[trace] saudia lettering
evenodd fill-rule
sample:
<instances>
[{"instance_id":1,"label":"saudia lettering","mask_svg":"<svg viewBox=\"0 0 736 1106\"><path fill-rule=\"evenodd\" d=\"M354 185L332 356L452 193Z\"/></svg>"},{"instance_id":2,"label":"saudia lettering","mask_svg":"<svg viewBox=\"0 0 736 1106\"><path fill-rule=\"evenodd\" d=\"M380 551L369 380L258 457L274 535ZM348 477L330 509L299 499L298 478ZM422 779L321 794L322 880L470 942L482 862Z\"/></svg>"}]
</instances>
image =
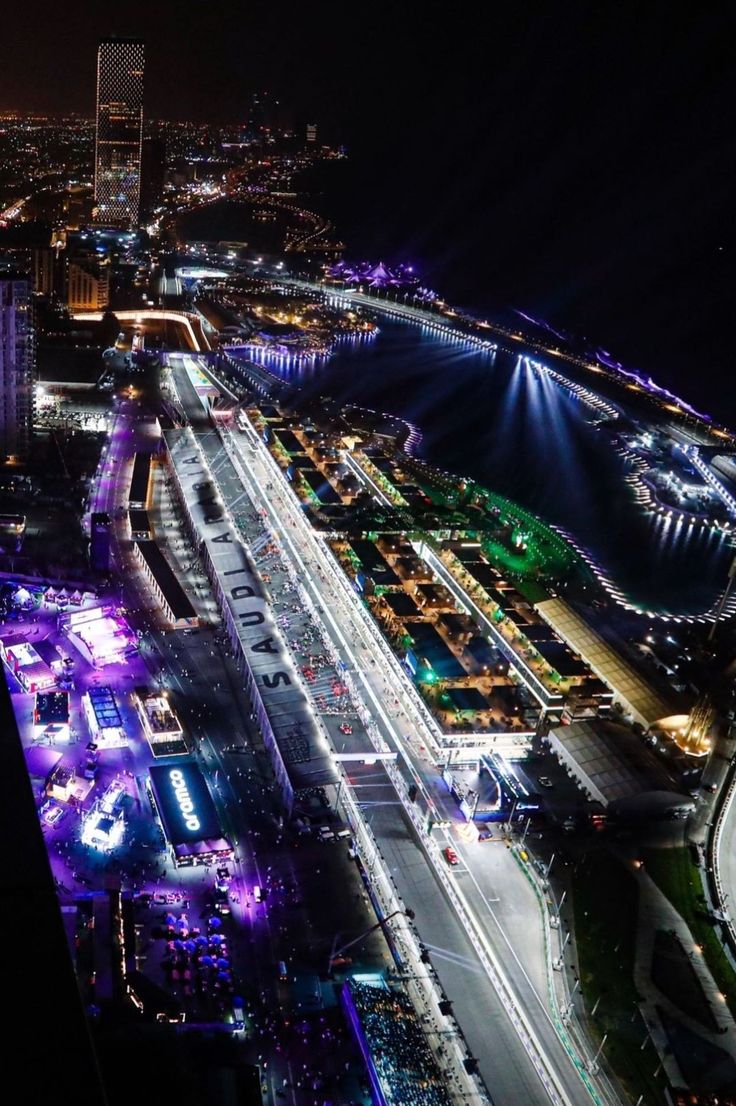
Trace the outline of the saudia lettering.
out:
<instances>
[{"instance_id":1,"label":"saudia lettering","mask_svg":"<svg viewBox=\"0 0 736 1106\"><path fill-rule=\"evenodd\" d=\"M187 830L196 831L200 829L200 822L194 811L194 805L190 797L184 776L179 768L170 770L170 779L174 788L174 792L184 819Z\"/></svg>"},{"instance_id":2,"label":"saudia lettering","mask_svg":"<svg viewBox=\"0 0 736 1106\"><path fill-rule=\"evenodd\" d=\"M264 686L273 690L282 684L286 686L291 685L291 679L286 671L278 671L270 674L263 674L261 678ZM238 616L243 627L250 627L260 625L265 622L265 616L260 610L241 612ZM268 637L250 645L250 651L278 655L280 649L274 645L272 637ZM257 597L257 592L248 585L236 585L230 589L230 594L233 600L238 600L244 598ZM233 575L246 571L242 569L228 571L223 575Z\"/></svg>"}]
</instances>

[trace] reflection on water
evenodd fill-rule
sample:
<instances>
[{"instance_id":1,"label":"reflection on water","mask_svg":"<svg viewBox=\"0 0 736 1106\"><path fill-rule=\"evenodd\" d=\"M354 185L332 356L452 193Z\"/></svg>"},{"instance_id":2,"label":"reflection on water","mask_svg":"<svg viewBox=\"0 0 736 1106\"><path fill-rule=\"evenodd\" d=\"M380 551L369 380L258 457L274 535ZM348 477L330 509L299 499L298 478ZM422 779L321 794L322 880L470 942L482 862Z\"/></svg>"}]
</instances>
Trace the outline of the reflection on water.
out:
<instances>
[{"instance_id":1,"label":"reflection on water","mask_svg":"<svg viewBox=\"0 0 736 1106\"><path fill-rule=\"evenodd\" d=\"M625 462L613 451L607 432L595 428L592 412L546 375L534 372L509 354L472 350L460 340L447 339L411 325L382 320L380 333L369 343L342 343L330 360L315 360L298 367L286 359L265 361L270 369L301 384L310 394L330 394L341 400L396 413L417 424L423 432L421 451L426 458L444 468L467 475L516 500L571 533L605 569L626 596L639 605L678 612L699 611L711 605L722 588L733 551L727 538L690 522L643 511L624 482Z\"/></svg>"}]
</instances>

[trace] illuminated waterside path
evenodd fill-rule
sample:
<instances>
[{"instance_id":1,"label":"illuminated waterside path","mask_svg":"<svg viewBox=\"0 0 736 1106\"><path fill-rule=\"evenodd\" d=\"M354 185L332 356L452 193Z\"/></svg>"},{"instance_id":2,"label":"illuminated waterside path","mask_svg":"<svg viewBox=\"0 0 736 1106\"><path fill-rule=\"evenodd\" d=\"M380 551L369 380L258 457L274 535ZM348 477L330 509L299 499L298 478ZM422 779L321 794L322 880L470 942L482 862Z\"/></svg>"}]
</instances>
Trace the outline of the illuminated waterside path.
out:
<instances>
[{"instance_id":1,"label":"illuminated waterside path","mask_svg":"<svg viewBox=\"0 0 736 1106\"><path fill-rule=\"evenodd\" d=\"M622 402L628 392L647 400L657 409L687 432L700 436L704 442L726 448L736 446L736 436L730 428L718 424L707 415L699 412L645 374L630 371L606 356L593 360L557 346L536 341L528 334L477 318L462 310L453 308L441 301L419 307L408 304L409 293L403 299L403 303L398 303L398 293L393 301L389 299L392 289L374 289L372 295L362 289L326 282L297 281L301 284L326 293L338 294L349 300L374 307L400 318L423 322L442 332L455 334L476 342L489 341L489 336L494 335L500 347L532 350L538 354L546 354L593 375L596 380L606 379L620 389ZM522 315L537 326L536 320ZM548 366L538 366L549 371Z\"/></svg>"}]
</instances>

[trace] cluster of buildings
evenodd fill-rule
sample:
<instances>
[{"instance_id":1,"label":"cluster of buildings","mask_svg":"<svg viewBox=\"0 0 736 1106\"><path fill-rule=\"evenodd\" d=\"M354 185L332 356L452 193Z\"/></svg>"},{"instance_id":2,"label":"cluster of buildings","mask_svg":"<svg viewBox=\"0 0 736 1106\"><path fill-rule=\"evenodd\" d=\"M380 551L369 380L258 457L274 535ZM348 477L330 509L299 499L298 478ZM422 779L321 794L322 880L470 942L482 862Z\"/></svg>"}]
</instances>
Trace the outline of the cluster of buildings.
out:
<instances>
[{"instance_id":1,"label":"cluster of buildings","mask_svg":"<svg viewBox=\"0 0 736 1106\"><path fill-rule=\"evenodd\" d=\"M393 533L370 538L333 541L334 551L438 721L443 732L450 738L478 739L485 734L511 733L531 738L544 715L550 723L595 717L609 713L614 694L609 686L595 674L577 650L573 650L505 576L481 554L480 543L449 539L441 543L435 564L425 554L425 545ZM465 599L464 587L453 586L457 579L449 573L444 580L437 568L460 553L475 555L462 566L479 595L476 611Z\"/></svg>"},{"instance_id":2,"label":"cluster of buildings","mask_svg":"<svg viewBox=\"0 0 736 1106\"><path fill-rule=\"evenodd\" d=\"M105 38L98 46L94 191L95 215L101 226L130 230L137 227L140 218L143 105L144 44L137 39ZM56 237L51 247L36 251L34 273L0 265L0 459L22 459L29 450L33 413L34 352L31 313L33 291L50 292L59 282L64 235ZM109 302L109 260L102 259L92 242L89 249L78 249L63 267L67 294L73 307L102 307ZM71 225L88 214L83 187L69 189L69 213Z\"/></svg>"},{"instance_id":3,"label":"cluster of buildings","mask_svg":"<svg viewBox=\"0 0 736 1106\"><path fill-rule=\"evenodd\" d=\"M249 357L265 353L296 360L327 355L341 338L373 337L377 330L376 324L359 312L351 310L337 310L313 296L287 291L283 286L264 279L248 277L226 270L185 267L177 270L177 275L186 285L199 286L194 308L213 347L245 346Z\"/></svg>"},{"instance_id":4,"label":"cluster of buildings","mask_svg":"<svg viewBox=\"0 0 736 1106\"><path fill-rule=\"evenodd\" d=\"M80 841L94 851L108 853L124 841L131 792L122 772L110 770L121 763L114 751L125 750L135 741L151 750L150 774L147 782L155 814L176 865L191 865L229 857L233 850L223 834L205 778L192 757L185 730L165 690L147 687L138 656L138 640L118 608L79 597L79 602L58 605L59 593L50 588L36 596L39 607L57 616L55 632L39 620L30 629L26 623L6 622L0 642L0 659L8 672L13 695L23 697L23 707L15 711L24 732L26 766L41 805L40 814L43 825L53 827L73 809L81 819ZM127 693L121 691L121 671L136 682L132 689L132 712L126 707Z\"/></svg>"},{"instance_id":5,"label":"cluster of buildings","mask_svg":"<svg viewBox=\"0 0 736 1106\"><path fill-rule=\"evenodd\" d=\"M330 426L305 414L288 413L268 401L249 406L248 415L300 498L312 525L327 532L333 554L359 594L435 718L440 744L455 751L497 746L501 735L521 748L538 732L625 718L640 731L668 732L679 717L677 709L563 600L549 595L536 578L526 581L508 569L528 541L528 559L543 562L544 534L521 532L491 506L483 512L474 500L457 497L457 483L449 490L445 476L411 460L395 447L397 426L361 416L351 425L352 411L335 412Z\"/></svg>"},{"instance_id":6,"label":"cluster of buildings","mask_svg":"<svg viewBox=\"0 0 736 1106\"><path fill-rule=\"evenodd\" d=\"M111 262L110 256L98 248L99 238L89 240L87 235L65 231L54 233L52 245L33 249L33 271L34 291L46 297L55 297L66 303L71 311L91 310L96 311L104 309L109 303Z\"/></svg>"},{"instance_id":7,"label":"cluster of buildings","mask_svg":"<svg viewBox=\"0 0 736 1106\"><path fill-rule=\"evenodd\" d=\"M223 175L254 151L248 181L266 173L260 190L279 203L291 193L278 191L317 151L317 126L310 122L299 133L284 128L281 107L264 93L253 94L246 124L222 129L188 123L172 124L144 120L145 44L140 38L111 36L100 40L97 51L95 123L72 117L53 124L49 119L10 120L2 141L11 159L0 173L0 228L31 219L54 226L49 241L30 236L23 247L13 247L13 268L0 262L0 460L23 460L28 451L34 414L33 386L36 368L33 340L34 293L52 305L64 304L72 314L145 303L151 259L142 248L138 232L144 226L154 233L163 218L176 217L179 199L199 203L210 187L221 193ZM73 345L79 338L51 325L39 312L36 326L50 339L62 338ZM276 169L268 170L258 151L279 144ZM18 196L15 186L20 179L31 182L30 195ZM277 344L284 336L271 329L259 341ZM58 169L59 185L52 187L44 180L50 169ZM319 339L311 331L306 340L310 353ZM285 329L278 321L263 326ZM4 194L13 201L5 208Z\"/></svg>"}]
</instances>

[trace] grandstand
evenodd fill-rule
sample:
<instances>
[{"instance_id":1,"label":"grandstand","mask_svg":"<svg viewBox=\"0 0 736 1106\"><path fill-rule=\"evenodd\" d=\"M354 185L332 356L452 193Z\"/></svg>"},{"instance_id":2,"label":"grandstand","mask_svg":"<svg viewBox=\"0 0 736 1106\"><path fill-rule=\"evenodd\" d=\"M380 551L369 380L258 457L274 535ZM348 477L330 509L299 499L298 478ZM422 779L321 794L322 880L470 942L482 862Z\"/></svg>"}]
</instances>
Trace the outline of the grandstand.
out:
<instances>
[{"instance_id":1,"label":"grandstand","mask_svg":"<svg viewBox=\"0 0 736 1106\"><path fill-rule=\"evenodd\" d=\"M355 978L349 979L342 988L341 999L367 1067L375 1102L381 1106L452 1106L452 1099L411 1001L405 991L388 985L378 976L369 983Z\"/></svg>"}]
</instances>

